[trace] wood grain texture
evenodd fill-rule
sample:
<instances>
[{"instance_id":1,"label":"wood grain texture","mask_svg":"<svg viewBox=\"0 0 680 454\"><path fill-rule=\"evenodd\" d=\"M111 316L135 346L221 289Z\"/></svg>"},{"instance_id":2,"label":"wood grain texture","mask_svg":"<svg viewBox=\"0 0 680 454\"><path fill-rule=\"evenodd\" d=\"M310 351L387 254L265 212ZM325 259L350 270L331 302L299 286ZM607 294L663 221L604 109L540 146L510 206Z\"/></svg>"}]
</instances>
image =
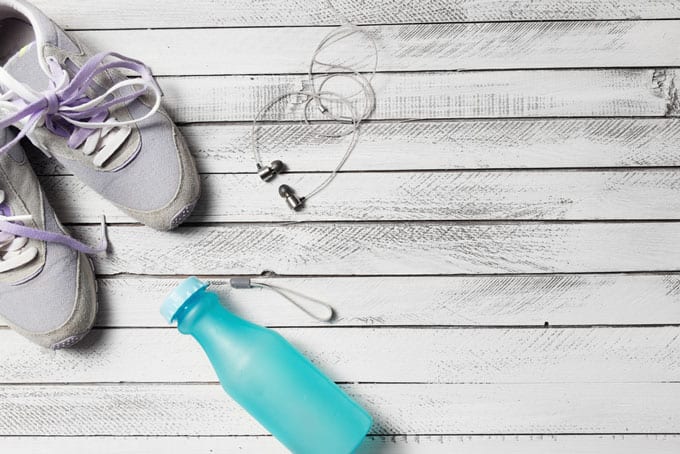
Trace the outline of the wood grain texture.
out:
<instances>
[{"instance_id":1,"label":"wood grain texture","mask_svg":"<svg viewBox=\"0 0 680 454\"><path fill-rule=\"evenodd\" d=\"M371 434L418 434L435 435L468 434L553 434L674 433L679 426L680 384L604 384L530 384L406 385L392 384L350 385L343 387L376 417ZM265 435L264 430L226 395L219 385L149 385L78 385L42 386L10 385L0 386L0 435L81 435Z\"/></svg>"},{"instance_id":2,"label":"wood grain texture","mask_svg":"<svg viewBox=\"0 0 680 454\"><path fill-rule=\"evenodd\" d=\"M680 119L608 119L604 118L574 119L479 120L423 121L403 123L372 122L363 125L360 143L356 152L351 155L343 169L347 171L363 171L469 169L554 168L680 166ZM265 160L283 159L293 171L332 171L346 149L347 140L324 137L342 132L341 127L325 124L310 126L286 123L259 127L257 145ZM202 173L252 172L255 166L250 148L251 130L249 125L227 124L197 124L183 127L182 131ZM69 173L54 160L49 160L41 153L31 153L38 175L64 175Z\"/></svg>"},{"instance_id":3,"label":"wood grain texture","mask_svg":"<svg viewBox=\"0 0 680 454\"><path fill-rule=\"evenodd\" d=\"M502 69L638 67L680 66L680 56L674 50L680 47L680 21L658 21L588 22L553 22L395 25L365 28L366 32L374 37L380 50L378 64L379 71L424 71ZM192 75L306 73L315 47L330 32L327 27L304 28L263 28L96 31L74 33L82 42L98 51L115 51L140 59L150 66L156 75ZM331 47L320 55L319 59L367 71L372 69L374 55L368 39L358 35Z\"/></svg>"},{"instance_id":4,"label":"wood grain texture","mask_svg":"<svg viewBox=\"0 0 680 454\"><path fill-rule=\"evenodd\" d=\"M680 324L680 275L620 275L491 276L429 277L333 278L257 279L332 304L336 313L335 326L354 326L503 325L583 325ZM157 303L167 296L179 283L179 279L124 278L99 280L100 315L98 327L162 327L167 326L156 314ZM224 279L210 279L211 287L231 309L246 318L270 326L323 326L271 292L258 289L234 291Z\"/></svg>"},{"instance_id":5,"label":"wood grain texture","mask_svg":"<svg viewBox=\"0 0 680 454\"><path fill-rule=\"evenodd\" d=\"M157 312L159 302L186 274L200 274L237 314L279 330L370 411L377 421L360 454L395 453L529 454L672 453L680 452L680 224L677 220L680 158L680 69L680 2L669 0L422 0L337 0L329 1L264 0L131 1L35 0L52 17L97 50L113 49L146 60L160 77L170 112L181 123L203 173L205 197L189 225L171 233L158 233L134 224L110 227L111 254L97 259L101 309L96 329L76 349L54 352L33 347L5 327L0 327L0 452L99 452L123 453L236 451L279 454L283 448L223 393L198 344L165 325ZM312 47L342 16L367 25L381 47L375 120L364 125L360 145L334 186L294 217L252 174L248 122L262 105L285 91L300 89ZM303 191L335 166L347 142L318 135L338 131L332 124L300 125L301 100L277 106L259 136L264 160L283 159L294 172L280 179ZM45 189L66 222L91 223L104 210L114 224L131 222L54 164L41 159L37 166ZM266 271L291 276L265 279L333 304L339 317L332 328L315 322L271 292L229 290L228 275L258 275ZM367 69L368 55L342 50L341 60ZM75 235L90 242L99 237L95 226L73 225Z\"/></svg>"},{"instance_id":6,"label":"wood grain texture","mask_svg":"<svg viewBox=\"0 0 680 454\"><path fill-rule=\"evenodd\" d=\"M680 170L624 171L552 171L396 173L339 174L329 189L308 202L304 210L294 212L281 200L276 190L279 184L290 184L302 197L327 178L328 174L295 174L277 178L276 185L266 186L255 174L221 175L204 175L202 179L203 197L188 222L348 221L433 220L610 220L635 219L639 220L680 219ZM74 177L60 176L43 179L43 184L63 222L74 223L96 223L103 212L110 223L130 223L135 222Z\"/></svg>"},{"instance_id":7,"label":"wood grain texture","mask_svg":"<svg viewBox=\"0 0 680 454\"><path fill-rule=\"evenodd\" d=\"M680 110L677 87L678 71L669 69L611 69L607 70L558 70L454 72L380 73L373 80L377 98L373 119L418 119L560 117L676 116ZM297 75L264 75L260 76L221 76L167 77L159 81L165 95L166 107L178 122L251 121L261 107L271 100L288 92L301 90L306 76ZM264 118L272 120L303 120L304 103L292 98L288 103L282 102L273 107ZM309 109L311 119L320 119L324 116L315 109ZM355 86L335 86L335 90L351 92Z\"/></svg>"},{"instance_id":8,"label":"wood grain texture","mask_svg":"<svg viewBox=\"0 0 680 454\"><path fill-rule=\"evenodd\" d=\"M277 330L336 382L391 383L638 383L680 382L680 327L648 328L455 329L445 328L415 329L411 328L337 328L333 329L289 328ZM217 382L216 375L197 342L189 336L182 336L174 329L107 329L94 331L73 350L54 352L30 344L10 330L0 330L0 345L7 354L3 360L4 367L0 372L0 383L70 383L135 382L154 383Z\"/></svg>"},{"instance_id":9,"label":"wood grain texture","mask_svg":"<svg viewBox=\"0 0 680 454\"><path fill-rule=\"evenodd\" d=\"M401 277L296 278L255 279L331 304L337 313L333 326L543 326L546 322L551 326L580 325L651 325L680 324L680 274L647 275L643 274L580 275L544 275ZM98 327L168 327L157 313L157 306L182 280L172 278L99 278L99 308ZM312 319L274 293L263 289L233 290L226 279L202 277L211 282L211 288L229 308L245 318L269 326L328 326Z\"/></svg>"},{"instance_id":10,"label":"wood grain texture","mask_svg":"<svg viewBox=\"0 0 680 454\"><path fill-rule=\"evenodd\" d=\"M370 436L361 446L356 454L450 454L454 452L460 454L546 454L599 454L613 452L620 454L639 454L643 452L658 454L676 454L680 447L680 437L676 435L647 435L541 436L400 436ZM147 454L151 452L160 452L168 454L203 454L211 452L239 452L265 454L285 454L289 452L270 436L238 437L59 437L55 438L23 437L0 437L0 445L7 448L8 452L20 452L24 454L43 454L47 452L85 452L95 449L100 454Z\"/></svg>"},{"instance_id":11,"label":"wood grain texture","mask_svg":"<svg viewBox=\"0 0 680 454\"><path fill-rule=\"evenodd\" d=\"M452 2L445 0L375 0L357 3L353 0L332 0L335 11L326 0L310 0L302 5L294 0L272 0L267 2L246 0L193 0L189 9L181 0L149 0L142 2L131 0L105 0L94 3L83 0L34 0L34 3L65 27L81 29L103 28L206 27L244 26L249 27L291 25L335 25L341 23L338 13L353 22L377 24L392 23L513 21L530 20L572 20L680 18L680 6L673 0L572 0L468 0Z\"/></svg>"},{"instance_id":12,"label":"wood grain texture","mask_svg":"<svg viewBox=\"0 0 680 454\"><path fill-rule=\"evenodd\" d=\"M651 223L383 223L360 223L261 225L247 225L184 227L170 233L159 233L145 227L109 227L111 250L109 257L95 259L99 272L104 274L118 273L180 275L259 274L267 270L286 275L363 275L468 274L646 271L678 271L680 262L680 223L673 222ZM75 227L76 236L94 242L100 233L96 227Z\"/></svg>"}]
</instances>

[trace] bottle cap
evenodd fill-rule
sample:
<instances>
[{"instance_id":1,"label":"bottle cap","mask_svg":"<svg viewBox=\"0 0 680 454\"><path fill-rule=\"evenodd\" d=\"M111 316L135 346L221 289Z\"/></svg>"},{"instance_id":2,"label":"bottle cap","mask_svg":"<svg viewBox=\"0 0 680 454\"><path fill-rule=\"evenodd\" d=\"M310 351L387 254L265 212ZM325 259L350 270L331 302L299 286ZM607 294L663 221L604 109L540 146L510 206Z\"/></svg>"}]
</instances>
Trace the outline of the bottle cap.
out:
<instances>
[{"instance_id":1,"label":"bottle cap","mask_svg":"<svg viewBox=\"0 0 680 454\"><path fill-rule=\"evenodd\" d=\"M173 322L176 314L183 305L187 301L196 293L207 288L210 284L202 281L195 277L190 277L177 286L165 300L162 304L160 309L161 315L167 320L168 324Z\"/></svg>"}]
</instances>

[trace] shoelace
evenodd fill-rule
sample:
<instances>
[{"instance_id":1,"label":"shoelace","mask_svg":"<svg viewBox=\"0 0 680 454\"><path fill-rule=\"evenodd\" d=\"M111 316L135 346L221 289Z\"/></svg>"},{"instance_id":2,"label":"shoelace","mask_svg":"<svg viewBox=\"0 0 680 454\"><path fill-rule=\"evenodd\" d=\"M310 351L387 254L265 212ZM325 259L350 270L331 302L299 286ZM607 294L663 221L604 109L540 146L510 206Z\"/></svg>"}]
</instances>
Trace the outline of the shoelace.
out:
<instances>
[{"instance_id":1,"label":"shoelace","mask_svg":"<svg viewBox=\"0 0 680 454\"><path fill-rule=\"evenodd\" d=\"M154 115L160 107L162 93L149 68L141 62L115 53L100 53L90 58L72 78L54 58L48 57L47 62L50 73L51 89L39 92L16 80L4 69L0 67L0 84L8 90L0 96L0 110L12 112L0 121L0 130L18 123L23 125L17 137L0 148L0 154L7 151L20 140L42 125L58 136L68 139L68 146L72 149L82 148L83 153L90 155L97 152L93 163L99 167L103 166L115 153L125 141L131 132L129 126L145 120ZM149 92L155 96L154 105L145 116L126 121L118 121L108 117L111 109L127 106ZM136 73L137 77L124 80L115 84L104 93L94 98L87 97L87 91L96 85L95 78L110 69L127 70ZM127 87L132 87L132 92L125 94Z\"/></svg>"},{"instance_id":2,"label":"shoelace","mask_svg":"<svg viewBox=\"0 0 680 454\"><path fill-rule=\"evenodd\" d=\"M89 59L72 78L58 63L54 58L47 58L51 88L43 92L36 91L13 78L4 68L0 68L0 84L8 90L0 95L0 111L11 113L0 121L0 130L18 123L22 124L19 134L12 140L0 147L0 154L7 152L23 138L42 125L58 136L68 139L67 144L73 150L80 148L85 155L96 154L92 162L100 168L113 156L131 133L129 126L143 121L154 115L160 107L162 94L148 67L140 62L115 53L100 53ZM16 269L29 263L37 257L38 249L28 246L30 239L61 244L90 256L107 250L106 226L103 218L100 245L91 247L63 234L27 227L22 223L31 221L32 216L12 216L11 211L4 201L4 192L0 190L0 273ZM109 118L111 109L127 106L150 91L154 97L154 105L145 116L126 121L119 121ZM95 79L109 69L130 70L140 77L119 82L95 98L88 97L86 92L96 85ZM126 87L132 87L132 92L125 94ZM108 58L113 60L105 64Z\"/></svg>"},{"instance_id":3,"label":"shoelace","mask_svg":"<svg viewBox=\"0 0 680 454\"><path fill-rule=\"evenodd\" d=\"M106 238L105 224L103 221L100 245L91 247L63 234L27 227L22 223L31 221L31 215L13 216L9 207L5 202L5 192L0 189L0 273L13 270L23 266L34 260L38 254L38 249L29 245L29 239L61 244L80 252L91 255L106 251L108 246Z\"/></svg>"}]
</instances>

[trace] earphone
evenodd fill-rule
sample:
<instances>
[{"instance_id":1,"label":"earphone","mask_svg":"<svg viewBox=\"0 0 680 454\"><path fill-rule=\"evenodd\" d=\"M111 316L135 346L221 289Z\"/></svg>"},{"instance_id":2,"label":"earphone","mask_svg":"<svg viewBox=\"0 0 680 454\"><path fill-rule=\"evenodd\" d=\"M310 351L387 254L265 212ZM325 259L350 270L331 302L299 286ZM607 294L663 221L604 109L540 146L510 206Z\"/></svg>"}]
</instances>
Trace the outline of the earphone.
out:
<instances>
[{"instance_id":1,"label":"earphone","mask_svg":"<svg viewBox=\"0 0 680 454\"><path fill-rule=\"evenodd\" d=\"M358 143L361 122L369 118L375 109L375 92L371 82L377 70L378 58L377 42L370 34L351 24L346 24L330 32L318 45L312 57L307 74L309 89L284 93L271 101L259 110L253 120L251 132L251 145L258 175L263 182L269 183L288 168L282 160L274 160L268 166L264 164L257 145L257 132L260 118L275 105L288 98L302 95L306 97L303 110L304 124L311 125L309 117L309 107L313 103L326 118L345 124L351 124L351 130L343 134L323 135L325 137L343 137L351 134L350 142L345 153L332 173L319 185L304 196L298 196L295 190L285 183L278 188L279 196L284 199L289 208L295 211L302 209L307 201L330 185L344 165ZM374 65L369 78L348 66L324 63L318 60L318 56L325 48L358 33L364 35L370 40L375 54ZM327 83L333 78L348 78L360 87L359 91L347 97L324 89ZM350 116L334 114L326 105L334 102L342 104L350 112ZM364 109L359 113L350 98L364 94ZM326 68L326 72L322 73L318 88L315 83L315 68L318 65Z\"/></svg>"},{"instance_id":2,"label":"earphone","mask_svg":"<svg viewBox=\"0 0 680 454\"><path fill-rule=\"evenodd\" d=\"M275 178L281 171L285 169L283 162L279 160L275 160L268 166L264 167L258 163L258 174L264 182L268 182ZM279 195L286 200L286 202L291 209L296 210L300 209L304 204L305 198L299 198L291 187L284 184L279 187Z\"/></svg>"},{"instance_id":3,"label":"earphone","mask_svg":"<svg viewBox=\"0 0 680 454\"><path fill-rule=\"evenodd\" d=\"M293 210L297 210L303 207L306 197L300 198L298 197L293 189L289 186L284 184L279 187L279 193L280 197L284 198L288 206Z\"/></svg>"},{"instance_id":4,"label":"earphone","mask_svg":"<svg viewBox=\"0 0 680 454\"><path fill-rule=\"evenodd\" d=\"M269 166L264 167L259 163L257 164L258 174L261 179L265 182L271 181L279 173L285 169L285 166L282 161L278 160L274 160Z\"/></svg>"}]
</instances>

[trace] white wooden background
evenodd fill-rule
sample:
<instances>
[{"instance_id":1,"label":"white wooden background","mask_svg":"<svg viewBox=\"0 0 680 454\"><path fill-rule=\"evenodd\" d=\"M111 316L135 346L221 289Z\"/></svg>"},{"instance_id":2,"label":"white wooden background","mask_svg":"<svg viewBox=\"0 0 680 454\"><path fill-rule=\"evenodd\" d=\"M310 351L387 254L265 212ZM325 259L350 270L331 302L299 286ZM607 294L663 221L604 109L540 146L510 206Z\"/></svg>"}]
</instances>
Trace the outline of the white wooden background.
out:
<instances>
[{"instance_id":1,"label":"white wooden background","mask_svg":"<svg viewBox=\"0 0 680 454\"><path fill-rule=\"evenodd\" d=\"M680 7L678 0L333 0L338 10L356 23L368 25L381 47L375 120L365 127L360 145L337 181L299 214L289 212L272 187L259 183L248 149L249 120L263 102L300 85L312 48L339 20L324 0L145 0L36 0L50 16L97 50L112 49L147 61L159 77L169 110L183 126L203 174L205 197L187 226L162 235L132 222L52 163L39 162L42 182L62 217L80 238L96 239L99 213L108 214L112 254L97 261L102 311L95 331L75 350L52 352L33 347L5 328L0 329L0 452L200 453L217 452L281 453L282 448L224 395L196 342L165 326L157 310L164 295L186 275L208 277L236 313L280 330L375 415L375 426L361 453L680 453ZM283 158L295 173L280 179L303 191L324 177L343 152L343 141L321 139L299 123L299 105L281 106L281 120L262 132L264 158ZM333 303L340 317L333 327L315 323L269 292L231 291L225 285L232 275L258 276L265 271L273 282Z\"/></svg>"}]
</instances>

